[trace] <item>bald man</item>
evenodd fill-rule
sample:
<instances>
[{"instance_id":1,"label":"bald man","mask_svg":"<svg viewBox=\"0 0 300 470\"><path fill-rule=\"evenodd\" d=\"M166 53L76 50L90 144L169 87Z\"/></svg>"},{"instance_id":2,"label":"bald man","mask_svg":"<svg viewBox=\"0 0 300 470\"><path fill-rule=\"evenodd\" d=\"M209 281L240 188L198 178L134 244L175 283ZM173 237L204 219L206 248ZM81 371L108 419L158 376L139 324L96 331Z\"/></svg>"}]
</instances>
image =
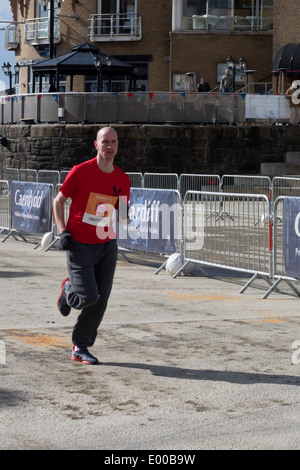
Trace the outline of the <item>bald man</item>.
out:
<instances>
[{"instance_id":1,"label":"bald man","mask_svg":"<svg viewBox=\"0 0 300 470\"><path fill-rule=\"evenodd\" d=\"M104 127L99 130L94 144L97 151L96 157L73 167L62 185L53 205L54 215L60 239L60 248L66 251L68 276L61 284L61 289L57 303L59 310L63 316L68 316L72 308L80 311L72 333L73 348L71 358L75 361L93 365L99 363L98 359L89 352L88 348L94 345L97 336L97 332L105 312L112 287L117 258L117 244L113 221L117 211L120 215L121 208L128 205L130 194L130 178L113 163L118 150L118 136L116 130L110 127ZM64 215L64 204L67 199L71 200L70 209L67 224Z\"/></svg>"}]
</instances>

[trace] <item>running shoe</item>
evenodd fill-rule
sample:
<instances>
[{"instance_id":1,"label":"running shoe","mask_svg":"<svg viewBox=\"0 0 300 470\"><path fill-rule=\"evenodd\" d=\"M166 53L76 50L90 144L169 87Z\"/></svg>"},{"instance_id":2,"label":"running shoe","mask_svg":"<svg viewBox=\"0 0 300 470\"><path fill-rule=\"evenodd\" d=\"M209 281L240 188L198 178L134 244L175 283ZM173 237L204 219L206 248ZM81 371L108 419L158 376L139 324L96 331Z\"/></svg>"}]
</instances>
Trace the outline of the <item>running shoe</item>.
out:
<instances>
[{"instance_id":1,"label":"running shoe","mask_svg":"<svg viewBox=\"0 0 300 470\"><path fill-rule=\"evenodd\" d=\"M60 312L63 316L68 316L71 310L71 307L67 304L66 297L66 285L69 281L69 278L65 278L61 285L61 290L58 298L57 305Z\"/></svg>"},{"instance_id":2,"label":"running shoe","mask_svg":"<svg viewBox=\"0 0 300 470\"><path fill-rule=\"evenodd\" d=\"M99 364L99 363L98 359L91 354L89 352L87 348L81 348L81 349L76 346L73 346L72 354L71 359L75 361L85 363L83 364L94 365Z\"/></svg>"}]
</instances>

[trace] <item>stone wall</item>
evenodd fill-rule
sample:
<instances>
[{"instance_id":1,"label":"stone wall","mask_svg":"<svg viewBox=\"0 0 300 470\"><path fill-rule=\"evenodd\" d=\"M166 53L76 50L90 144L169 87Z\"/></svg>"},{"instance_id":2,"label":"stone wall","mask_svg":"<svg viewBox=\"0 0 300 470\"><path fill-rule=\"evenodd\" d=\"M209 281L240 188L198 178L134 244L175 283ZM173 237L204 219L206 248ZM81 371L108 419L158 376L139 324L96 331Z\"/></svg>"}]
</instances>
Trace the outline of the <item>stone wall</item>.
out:
<instances>
[{"instance_id":1,"label":"stone wall","mask_svg":"<svg viewBox=\"0 0 300 470\"><path fill-rule=\"evenodd\" d=\"M126 171L139 172L205 173L226 174L260 174L260 164L266 162L283 162L285 153L289 151L300 151L300 128L291 126L261 126L255 125L243 126L153 125L119 125L114 126L119 136L119 153L114 162ZM5 167L16 168L59 170L68 170L73 166L96 155L94 141L99 125L10 125L0 126L0 137L7 137L7 147L0 145L0 167L3 176Z\"/></svg>"}]
</instances>

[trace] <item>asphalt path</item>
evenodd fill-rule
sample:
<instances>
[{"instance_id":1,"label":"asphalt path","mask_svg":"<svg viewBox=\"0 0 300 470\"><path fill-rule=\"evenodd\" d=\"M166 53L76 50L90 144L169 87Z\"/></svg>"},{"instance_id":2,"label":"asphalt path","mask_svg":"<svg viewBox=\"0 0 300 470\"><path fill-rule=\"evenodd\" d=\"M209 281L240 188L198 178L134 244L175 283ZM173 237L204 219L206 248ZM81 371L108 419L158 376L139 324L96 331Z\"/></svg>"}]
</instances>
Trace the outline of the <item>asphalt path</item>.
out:
<instances>
[{"instance_id":1,"label":"asphalt path","mask_svg":"<svg viewBox=\"0 0 300 470\"><path fill-rule=\"evenodd\" d=\"M241 295L240 291L251 276L230 271L205 268L207 277L195 267L191 275L173 278L164 270L154 274L164 259L138 254L129 254L130 263L120 255L110 301L95 344L91 350L102 362L97 366L89 366L71 361L71 332L77 314L74 310L66 319L59 314L56 303L61 281L67 275L65 253L56 249L44 252L32 237L26 242L9 237L3 244L0 240L0 450L103 450L111 459L114 452L155 451L159 454L168 451L189 455L201 450L283 450L300 448L300 321L300 299L284 283L280 284L280 291L262 299L269 286L262 280L258 280ZM131 466L139 466L132 461Z\"/></svg>"}]
</instances>

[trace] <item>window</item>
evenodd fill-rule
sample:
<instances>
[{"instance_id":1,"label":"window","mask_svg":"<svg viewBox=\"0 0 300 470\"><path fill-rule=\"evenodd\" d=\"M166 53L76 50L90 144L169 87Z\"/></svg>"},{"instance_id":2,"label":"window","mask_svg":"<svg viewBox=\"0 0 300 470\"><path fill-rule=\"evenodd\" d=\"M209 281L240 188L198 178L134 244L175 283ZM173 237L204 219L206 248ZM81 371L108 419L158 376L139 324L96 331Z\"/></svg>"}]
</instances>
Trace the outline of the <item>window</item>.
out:
<instances>
[{"instance_id":1,"label":"window","mask_svg":"<svg viewBox=\"0 0 300 470\"><path fill-rule=\"evenodd\" d=\"M50 1L46 7L42 7L37 0L36 5L36 16L39 18L48 18L50 15ZM54 2L54 16L57 17L59 12L59 8L60 8L58 3Z\"/></svg>"},{"instance_id":2,"label":"window","mask_svg":"<svg viewBox=\"0 0 300 470\"><path fill-rule=\"evenodd\" d=\"M48 33L50 13L50 1L46 7L41 6L37 1L36 9L37 7L37 16L39 20L37 24L38 34L38 38L41 39L47 39L48 37ZM54 38L58 38L58 29L59 25L58 20L59 7L57 3L55 1L54 4Z\"/></svg>"},{"instance_id":3,"label":"window","mask_svg":"<svg viewBox=\"0 0 300 470\"><path fill-rule=\"evenodd\" d=\"M149 66L148 62L142 63L144 62L130 62L130 64L135 66L136 74L136 91L139 91L144 92L148 90L148 77L149 71L148 73Z\"/></svg>"},{"instance_id":4,"label":"window","mask_svg":"<svg viewBox=\"0 0 300 470\"><path fill-rule=\"evenodd\" d=\"M134 65L136 70L136 91L148 91L148 63L136 62L129 61L130 65ZM131 81L131 77L128 75L113 75L111 82L111 92L125 92L129 91ZM85 92L97 92L97 75L93 76L85 76ZM107 76L103 73L102 80L102 92L109 92L109 80Z\"/></svg>"},{"instance_id":5,"label":"window","mask_svg":"<svg viewBox=\"0 0 300 470\"><path fill-rule=\"evenodd\" d=\"M273 29L273 0L187 0L183 2L183 20L182 24L183 30L187 29L206 30L212 30L263 31L268 31Z\"/></svg>"},{"instance_id":6,"label":"window","mask_svg":"<svg viewBox=\"0 0 300 470\"><path fill-rule=\"evenodd\" d=\"M97 14L91 14L89 21L89 34L90 40L94 42L112 40L135 41L140 40L142 36L141 25L141 17L137 13L137 0L98 0L97 5Z\"/></svg>"},{"instance_id":7,"label":"window","mask_svg":"<svg viewBox=\"0 0 300 470\"><path fill-rule=\"evenodd\" d=\"M67 78L67 76L63 74L60 74L59 79L59 90L54 91L62 93L66 92ZM44 93L49 92L50 88L50 78L49 74L47 74L42 77L42 92ZM28 92L31 93L33 92L33 75L31 67L28 67ZM35 78L35 91L36 93L39 89L40 77L38 74Z\"/></svg>"},{"instance_id":8,"label":"window","mask_svg":"<svg viewBox=\"0 0 300 470\"><path fill-rule=\"evenodd\" d=\"M101 14L120 14L130 16L130 14L136 14L137 12L137 0L98 0L98 13Z\"/></svg>"}]
</instances>

